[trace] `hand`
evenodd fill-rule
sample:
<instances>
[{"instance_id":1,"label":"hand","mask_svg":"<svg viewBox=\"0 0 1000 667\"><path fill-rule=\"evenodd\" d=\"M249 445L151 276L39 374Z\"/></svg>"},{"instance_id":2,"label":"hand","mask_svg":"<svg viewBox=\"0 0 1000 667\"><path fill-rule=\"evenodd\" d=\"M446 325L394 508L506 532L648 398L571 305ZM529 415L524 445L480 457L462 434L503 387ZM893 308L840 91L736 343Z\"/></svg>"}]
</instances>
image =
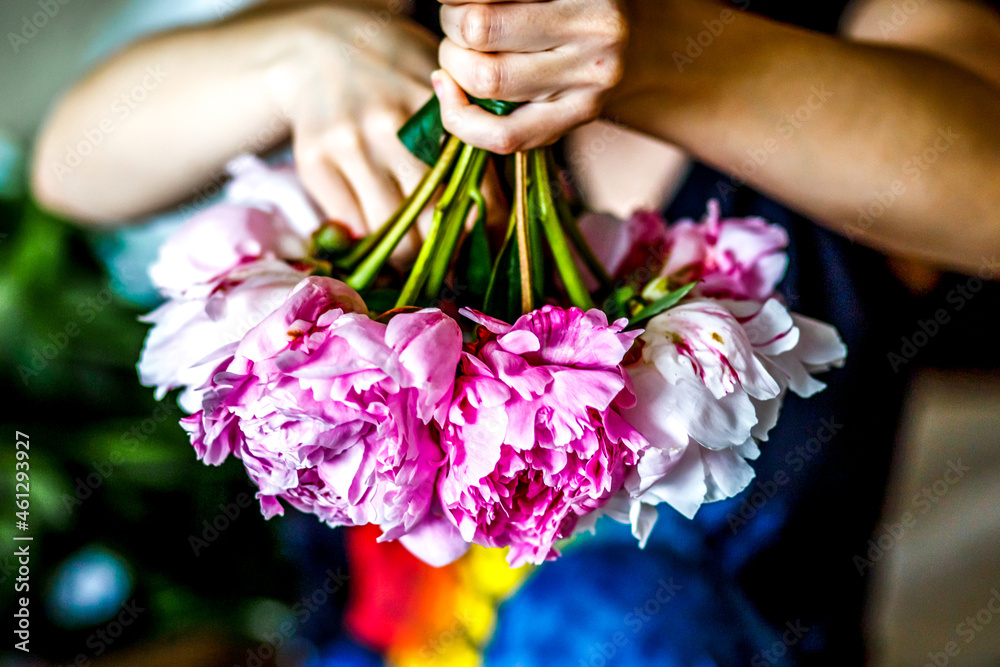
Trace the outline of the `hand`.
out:
<instances>
[{"instance_id":1,"label":"hand","mask_svg":"<svg viewBox=\"0 0 1000 667\"><path fill-rule=\"evenodd\" d=\"M607 94L621 80L628 29L620 0L523 0L505 3L494 0L442 0L441 21L446 38L440 45L439 58L443 71L434 74L434 86L441 103L444 128L467 143L503 154L549 144L571 129L598 117ZM474 96L526 103L507 117L498 117L469 103L462 90Z\"/></svg>"},{"instance_id":2,"label":"hand","mask_svg":"<svg viewBox=\"0 0 1000 667\"><path fill-rule=\"evenodd\" d=\"M365 25L366 12L359 12L354 21L345 21L342 14L318 15L320 19L307 36L290 77L291 84L283 88L278 102L287 110L296 165L305 186L329 216L347 224L358 236L372 231L384 223L416 185L426 168L397 138L396 133L406 120L430 97L429 76L435 65L435 40L403 17L392 17L383 27L373 20L368 22L380 30L363 44L353 39Z\"/></svg>"},{"instance_id":3,"label":"hand","mask_svg":"<svg viewBox=\"0 0 1000 667\"><path fill-rule=\"evenodd\" d=\"M430 97L429 75L436 65L437 40L399 13L402 5L391 0L344 0L318 4L300 0L262 2L247 11L211 25L194 26L151 36L126 47L84 77L55 107L39 136L33 172L33 187L42 204L72 219L97 224L140 218L199 196L234 156L245 151L264 152L291 138L307 187L330 217L345 221L358 235L382 223L427 168L407 152L394 133ZM163 79L127 117L109 116L108 106L145 77L150 66L164 73ZM81 163L68 171L64 165L67 150L113 121L113 132L104 132Z\"/></svg>"}]
</instances>

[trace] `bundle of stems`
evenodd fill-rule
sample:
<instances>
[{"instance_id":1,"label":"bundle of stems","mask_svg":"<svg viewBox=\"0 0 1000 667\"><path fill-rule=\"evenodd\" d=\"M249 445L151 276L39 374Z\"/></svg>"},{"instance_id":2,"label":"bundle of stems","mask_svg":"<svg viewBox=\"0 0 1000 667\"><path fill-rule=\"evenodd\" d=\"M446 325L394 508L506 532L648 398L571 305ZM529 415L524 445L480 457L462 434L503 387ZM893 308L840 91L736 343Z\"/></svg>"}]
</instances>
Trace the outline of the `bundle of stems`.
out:
<instances>
[{"instance_id":1,"label":"bundle of stems","mask_svg":"<svg viewBox=\"0 0 1000 667\"><path fill-rule=\"evenodd\" d=\"M487 205L481 187L492 154L444 134L434 99L400 131L400 138L421 158L432 164L412 193L378 230L362 239L334 263L335 268L347 275L346 282L360 292L371 287L387 260L427 206L433 205L432 223L396 301L395 308L413 306L440 293L464 243L469 249L468 271L478 273L486 281L482 310L495 317L511 320L534 309L546 296L546 262L551 259L569 304L584 309L593 308L593 300L574 258L574 251L598 283L600 292L609 288L612 281L583 238L566 202L550 147L538 148L514 154L514 200L504 241L496 252L491 251L486 233ZM507 113L513 106L488 100L477 101L496 113ZM439 146L434 146L435 135L441 135ZM431 205L433 197L440 192L439 198Z\"/></svg>"}]
</instances>

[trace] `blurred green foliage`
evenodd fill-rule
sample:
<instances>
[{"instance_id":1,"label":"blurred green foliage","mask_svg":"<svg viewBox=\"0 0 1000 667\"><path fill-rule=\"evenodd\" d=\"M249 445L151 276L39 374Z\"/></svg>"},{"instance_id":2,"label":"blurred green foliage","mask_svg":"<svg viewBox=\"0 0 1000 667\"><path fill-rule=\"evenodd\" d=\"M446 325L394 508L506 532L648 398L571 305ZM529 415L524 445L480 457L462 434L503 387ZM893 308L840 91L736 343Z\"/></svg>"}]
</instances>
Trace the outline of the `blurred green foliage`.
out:
<instances>
[{"instance_id":1,"label":"blurred green foliage","mask_svg":"<svg viewBox=\"0 0 1000 667\"><path fill-rule=\"evenodd\" d=\"M277 522L264 522L255 501L195 554L190 537L204 538L205 526L221 514L220 505L231 504L243 492L252 498L255 491L238 460L213 468L198 463L178 420L183 415L172 396L158 403L150 390L139 385L135 367L148 326L136 321L140 313L114 295L90 250L86 233L43 212L29 200L0 202L0 453L0 497L7 508L0 516L0 543L10 546L15 532L14 481L15 431L30 435L30 529L21 535L32 535L30 595L33 624L32 651L51 660L70 662L75 655L93 653L84 643L94 628L72 630L56 627L42 611L58 565L88 545L111 550L128 563L134 588L129 594L148 610L116 647L208 628L230 638L246 636L244 613L262 598L289 602L296 597L292 568L278 553ZM13 604L15 567L12 547L0 547L0 598L8 609Z\"/></svg>"}]
</instances>

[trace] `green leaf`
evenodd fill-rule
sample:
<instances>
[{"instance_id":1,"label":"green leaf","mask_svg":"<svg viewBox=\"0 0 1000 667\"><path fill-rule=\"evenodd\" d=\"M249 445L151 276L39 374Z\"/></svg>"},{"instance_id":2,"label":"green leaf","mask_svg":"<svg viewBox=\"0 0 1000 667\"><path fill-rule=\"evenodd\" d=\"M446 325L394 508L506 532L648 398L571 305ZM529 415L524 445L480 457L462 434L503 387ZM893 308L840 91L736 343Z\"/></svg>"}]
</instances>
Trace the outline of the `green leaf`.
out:
<instances>
[{"instance_id":1,"label":"green leaf","mask_svg":"<svg viewBox=\"0 0 1000 667\"><path fill-rule=\"evenodd\" d=\"M441 118L439 98L434 96L413 115L398 132L398 136L405 146L419 159L430 166L435 164L440 153L442 139L445 133Z\"/></svg>"},{"instance_id":2,"label":"green leaf","mask_svg":"<svg viewBox=\"0 0 1000 667\"><path fill-rule=\"evenodd\" d=\"M473 96L469 96L470 101L480 107L498 116L504 116L508 115L521 106L521 103L498 100L477 98Z\"/></svg>"},{"instance_id":3,"label":"green leaf","mask_svg":"<svg viewBox=\"0 0 1000 667\"><path fill-rule=\"evenodd\" d=\"M636 296L636 290L631 286L627 285L616 289L606 298L602 304L602 309L606 314L609 321L613 321L628 315L628 302Z\"/></svg>"},{"instance_id":4,"label":"green leaf","mask_svg":"<svg viewBox=\"0 0 1000 667\"><path fill-rule=\"evenodd\" d=\"M476 202L478 214L476 222L468 234L461 250L458 262L458 274L466 277L471 295L476 299L484 298L490 285L492 260L490 256L490 248L485 226L486 216L485 203L476 189L473 196L478 198Z\"/></svg>"},{"instance_id":5,"label":"green leaf","mask_svg":"<svg viewBox=\"0 0 1000 667\"><path fill-rule=\"evenodd\" d=\"M364 297L366 305L371 313L382 313L394 308L399 296L399 289L378 288L369 290L365 292Z\"/></svg>"},{"instance_id":6,"label":"green leaf","mask_svg":"<svg viewBox=\"0 0 1000 667\"><path fill-rule=\"evenodd\" d=\"M634 327L672 307L676 304L693 289L697 282L697 280L669 293L644 308L630 318L630 327Z\"/></svg>"},{"instance_id":7,"label":"green leaf","mask_svg":"<svg viewBox=\"0 0 1000 667\"><path fill-rule=\"evenodd\" d=\"M417 157L429 166L434 166L439 156L445 131L441 118L440 101L434 96L413 115L398 132L398 136L405 146ZM520 103L478 98L470 96L468 100L495 115L506 116L520 106Z\"/></svg>"}]
</instances>

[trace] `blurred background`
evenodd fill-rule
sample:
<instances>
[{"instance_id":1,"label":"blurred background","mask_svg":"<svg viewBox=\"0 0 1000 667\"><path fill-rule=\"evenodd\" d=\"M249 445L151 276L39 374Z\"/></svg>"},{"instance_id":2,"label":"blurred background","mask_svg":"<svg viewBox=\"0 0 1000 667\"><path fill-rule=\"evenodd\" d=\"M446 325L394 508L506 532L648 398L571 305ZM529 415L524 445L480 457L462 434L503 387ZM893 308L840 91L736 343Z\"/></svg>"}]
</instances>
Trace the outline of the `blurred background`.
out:
<instances>
[{"instance_id":1,"label":"blurred background","mask_svg":"<svg viewBox=\"0 0 1000 667\"><path fill-rule=\"evenodd\" d=\"M31 665L301 665L317 650L298 633L303 590L295 571L300 554L279 521L264 522L253 498L254 490L237 460L214 469L195 462L172 397L158 403L138 382L135 367L147 328L136 318L156 304L149 292L124 289L145 267L103 264L99 257L117 238L80 230L35 208L26 187L25 172L34 135L53 98L103 55L137 35L181 23L219 18L248 3L238 0L177 0L167 3L120 0L5 0L0 9L5 44L0 45L0 344L2 499L14 498L15 432L29 435L31 500L27 531L18 531L10 511L0 523L0 543L11 546L15 534L30 536L31 656L0 646L0 665ZM913 374L888 497L863 568L873 587L866 623L877 666L949 664L972 667L1000 664L1000 613L1000 561L1000 380L995 343L997 289L988 285L905 366ZM0 597L6 610L14 607L17 564L11 547L0 549ZM954 275L923 290L921 313L947 306L947 294L968 279ZM334 603L309 622L335 624ZM335 552L323 555L334 574L343 563ZM282 638L278 652L260 650L277 634ZM350 587L337 584L330 598L343 600ZM993 258L992 275L1000 274L1000 258ZM961 649L946 655L950 641Z\"/></svg>"}]
</instances>

